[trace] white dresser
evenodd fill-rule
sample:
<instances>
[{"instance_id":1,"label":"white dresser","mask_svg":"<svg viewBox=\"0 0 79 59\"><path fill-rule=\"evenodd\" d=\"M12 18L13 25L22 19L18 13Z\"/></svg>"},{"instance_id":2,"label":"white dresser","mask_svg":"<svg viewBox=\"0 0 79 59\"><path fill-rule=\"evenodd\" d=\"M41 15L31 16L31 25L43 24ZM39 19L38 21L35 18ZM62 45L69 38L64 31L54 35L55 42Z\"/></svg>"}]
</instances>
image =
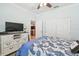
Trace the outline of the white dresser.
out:
<instances>
[{"instance_id":1,"label":"white dresser","mask_svg":"<svg viewBox=\"0 0 79 59\"><path fill-rule=\"evenodd\" d=\"M9 54L13 52L18 50L21 46L23 44L28 41L28 33L18 33L14 34L8 34L0 35L0 55L4 56Z\"/></svg>"}]
</instances>

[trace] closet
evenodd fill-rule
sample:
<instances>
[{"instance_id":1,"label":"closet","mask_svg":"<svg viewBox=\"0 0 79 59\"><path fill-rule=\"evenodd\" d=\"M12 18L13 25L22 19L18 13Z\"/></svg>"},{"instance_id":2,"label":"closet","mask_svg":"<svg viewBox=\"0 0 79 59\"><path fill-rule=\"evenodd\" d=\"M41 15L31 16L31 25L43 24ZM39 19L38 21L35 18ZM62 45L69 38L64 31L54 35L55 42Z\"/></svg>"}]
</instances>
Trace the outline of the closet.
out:
<instances>
[{"instance_id":1,"label":"closet","mask_svg":"<svg viewBox=\"0 0 79 59\"><path fill-rule=\"evenodd\" d=\"M70 18L65 18L67 17L63 18L55 18L47 20L45 20L46 24L44 25L46 25L46 29L45 29L48 36L53 36L63 38L70 39Z\"/></svg>"}]
</instances>

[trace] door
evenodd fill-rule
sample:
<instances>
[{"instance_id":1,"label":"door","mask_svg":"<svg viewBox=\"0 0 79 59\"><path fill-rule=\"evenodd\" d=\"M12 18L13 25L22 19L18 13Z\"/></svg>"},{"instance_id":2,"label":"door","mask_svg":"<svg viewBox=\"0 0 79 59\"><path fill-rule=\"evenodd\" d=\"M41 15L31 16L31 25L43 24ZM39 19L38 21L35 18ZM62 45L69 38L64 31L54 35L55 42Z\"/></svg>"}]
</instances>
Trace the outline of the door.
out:
<instances>
[{"instance_id":1,"label":"door","mask_svg":"<svg viewBox=\"0 0 79 59\"><path fill-rule=\"evenodd\" d=\"M57 28L57 37L65 38L66 39L70 39L70 19L68 18L60 18L56 20Z\"/></svg>"}]
</instances>

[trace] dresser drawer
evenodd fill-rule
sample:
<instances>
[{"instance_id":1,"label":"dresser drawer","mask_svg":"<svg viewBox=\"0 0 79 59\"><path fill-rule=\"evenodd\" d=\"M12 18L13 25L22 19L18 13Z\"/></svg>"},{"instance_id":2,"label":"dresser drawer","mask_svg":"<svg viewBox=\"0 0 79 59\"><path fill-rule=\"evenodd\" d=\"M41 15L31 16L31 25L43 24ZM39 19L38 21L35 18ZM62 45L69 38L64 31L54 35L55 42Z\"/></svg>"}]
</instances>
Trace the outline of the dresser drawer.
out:
<instances>
[{"instance_id":1,"label":"dresser drawer","mask_svg":"<svg viewBox=\"0 0 79 59\"><path fill-rule=\"evenodd\" d=\"M2 51L2 55L7 55L13 52L18 50L20 47L17 45L13 45L7 48L4 48Z\"/></svg>"},{"instance_id":2,"label":"dresser drawer","mask_svg":"<svg viewBox=\"0 0 79 59\"><path fill-rule=\"evenodd\" d=\"M4 48L2 51L1 55L7 55L13 52L11 52L12 48L11 50L8 48Z\"/></svg>"},{"instance_id":3,"label":"dresser drawer","mask_svg":"<svg viewBox=\"0 0 79 59\"><path fill-rule=\"evenodd\" d=\"M12 41L10 42L6 42L2 44L2 49L7 48L13 45L17 44L16 41Z\"/></svg>"},{"instance_id":4,"label":"dresser drawer","mask_svg":"<svg viewBox=\"0 0 79 59\"><path fill-rule=\"evenodd\" d=\"M10 42L13 41L13 35L3 35L5 36L1 36L1 39L2 43Z\"/></svg>"},{"instance_id":5,"label":"dresser drawer","mask_svg":"<svg viewBox=\"0 0 79 59\"><path fill-rule=\"evenodd\" d=\"M28 41L28 34L26 33L22 34L21 35L21 39L25 40L23 41Z\"/></svg>"}]
</instances>

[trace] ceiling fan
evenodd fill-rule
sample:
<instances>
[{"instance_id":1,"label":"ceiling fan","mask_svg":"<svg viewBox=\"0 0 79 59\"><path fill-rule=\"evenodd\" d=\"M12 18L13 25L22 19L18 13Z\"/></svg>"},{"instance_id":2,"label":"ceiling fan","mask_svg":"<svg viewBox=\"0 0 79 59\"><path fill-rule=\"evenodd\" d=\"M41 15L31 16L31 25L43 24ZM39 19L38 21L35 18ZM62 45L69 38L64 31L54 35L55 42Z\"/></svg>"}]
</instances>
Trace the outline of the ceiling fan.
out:
<instances>
[{"instance_id":1,"label":"ceiling fan","mask_svg":"<svg viewBox=\"0 0 79 59\"><path fill-rule=\"evenodd\" d=\"M44 6L46 6L50 8L53 6L49 3L40 3L37 7L37 9L39 9Z\"/></svg>"}]
</instances>

